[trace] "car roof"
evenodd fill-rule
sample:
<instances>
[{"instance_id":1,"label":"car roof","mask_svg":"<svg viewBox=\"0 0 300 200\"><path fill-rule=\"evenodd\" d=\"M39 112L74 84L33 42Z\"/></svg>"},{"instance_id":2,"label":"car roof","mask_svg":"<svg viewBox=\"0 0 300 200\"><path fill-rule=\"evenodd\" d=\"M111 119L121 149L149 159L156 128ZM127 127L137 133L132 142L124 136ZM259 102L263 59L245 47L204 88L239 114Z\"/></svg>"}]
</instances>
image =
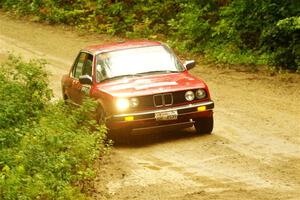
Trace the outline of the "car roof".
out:
<instances>
[{"instance_id":1,"label":"car roof","mask_svg":"<svg viewBox=\"0 0 300 200\"><path fill-rule=\"evenodd\" d=\"M132 48L144 47L148 46L152 46L161 45L162 43L157 41L143 40L131 40L127 41L123 41L108 43L96 45L89 46L83 49L82 51L87 51L92 53L95 54L102 52L107 52L112 51L125 49Z\"/></svg>"}]
</instances>

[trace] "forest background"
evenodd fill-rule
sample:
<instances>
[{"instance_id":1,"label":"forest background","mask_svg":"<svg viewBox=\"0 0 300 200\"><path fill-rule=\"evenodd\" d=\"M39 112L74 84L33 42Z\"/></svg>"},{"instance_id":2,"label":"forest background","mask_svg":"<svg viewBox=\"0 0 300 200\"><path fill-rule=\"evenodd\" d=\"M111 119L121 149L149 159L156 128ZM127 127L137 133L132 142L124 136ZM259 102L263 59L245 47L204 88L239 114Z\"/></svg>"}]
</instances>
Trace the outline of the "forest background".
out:
<instances>
[{"instance_id":1,"label":"forest background","mask_svg":"<svg viewBox=\"0 0 300 200\"><path fill-rule=\"evenodd\" d=\"M121 1L115 0L0 0L0 8L11 11L20 15L32 15L34 21L45 21L51 23L67 24L91 31L115 35L116 34L131 38L146 38L162 40L181 51L204 54L208 59L218 63L255 65L267 65L295 71L300 70L300 2L296 0L167 0L163 1L145 0L125 0Z\"/></svg>"}]
</instances>

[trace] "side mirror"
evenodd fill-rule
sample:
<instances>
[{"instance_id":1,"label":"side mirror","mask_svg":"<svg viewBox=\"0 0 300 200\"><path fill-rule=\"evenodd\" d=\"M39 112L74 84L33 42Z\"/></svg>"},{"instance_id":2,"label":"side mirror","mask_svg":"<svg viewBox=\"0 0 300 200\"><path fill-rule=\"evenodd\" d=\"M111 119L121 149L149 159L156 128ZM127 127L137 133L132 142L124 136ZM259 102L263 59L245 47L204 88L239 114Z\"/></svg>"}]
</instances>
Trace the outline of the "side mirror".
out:
<instances>
[{"instance_id":1,"label":"side mirror","mask_svg":"<svg viewBox=\"0 0 300 200\"><path fill-rule=\"evenodd\" d=\"M184 63L184 67L188 70L189 70L195 67L196 64L194 60L188 60L190 61L185 61Z\"/></svg>"},{"instance_id":2,"label":"side mirror","mask_svg":"<svg viewBox=\"0 0 300 200\"><path fill-rule=\"evenodd\" d=\"M92 77L91 77L88 75L83 75L79 77L79 82L82 84L86 84L91 85L92 83Z\"/></svg>"}]
</instances>

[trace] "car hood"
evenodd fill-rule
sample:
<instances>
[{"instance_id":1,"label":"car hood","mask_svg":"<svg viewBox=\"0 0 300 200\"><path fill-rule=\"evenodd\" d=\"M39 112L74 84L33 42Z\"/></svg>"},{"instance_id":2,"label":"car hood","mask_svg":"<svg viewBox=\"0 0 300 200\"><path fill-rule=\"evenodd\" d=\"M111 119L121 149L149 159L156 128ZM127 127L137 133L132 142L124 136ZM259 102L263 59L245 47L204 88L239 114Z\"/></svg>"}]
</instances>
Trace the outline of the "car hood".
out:
<instances>
[{"instance_id":1,"label":"car hood","mask_svg":"<svg viewBox=\"0 0 300 200\"><path fill-rule=\"evenodd\" d=\"M122 78L122 79L108 81L98 84L97 87L100 90L109 94L113 96L119 97L140 96L161 93L177 91L198 88L204 88L206 87L205 83L201 80L196 78L185 71L181 73L161 74L157 75L151 75L139 77Z\"/></svg>"}]
</instances>

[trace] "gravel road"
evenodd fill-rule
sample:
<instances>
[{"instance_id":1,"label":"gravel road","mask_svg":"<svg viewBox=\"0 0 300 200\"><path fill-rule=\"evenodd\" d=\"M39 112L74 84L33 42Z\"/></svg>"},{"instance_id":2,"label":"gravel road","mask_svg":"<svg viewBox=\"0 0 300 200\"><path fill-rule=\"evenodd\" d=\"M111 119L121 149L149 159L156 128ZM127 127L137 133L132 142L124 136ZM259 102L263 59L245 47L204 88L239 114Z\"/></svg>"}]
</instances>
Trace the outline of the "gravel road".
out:
<instances>
[{"instance_id":1,"label":"gravel road","mask_svg":"<svg viewBox=\"0 0 300 200\"><path fill-rule=\"evenodd\" d=\"M232 199L284 199L300 200L300 75L282 74L271 76L266 72L253 73L246 70L242 71L214 67L200 63L191 73L205 80L210 88L215 104L215 128L212 135L196 135L193 128L168 132L160 132L139 136L133 136L129 144L115 144L110 157L106 164L102 164L101 169L95 183L96 190L93 197L97 199ZM68 71L79 49L87 45L101 43L119 39L103 35L87 34L60 26L52 26L12 19L0 12L0 60L4 60L10 50L27 58L45 58L49 63L46 68L51 74L51 86L54 90L55 98L60 98L60 80L62 75Z\"/></svg>"}]
</instances>

